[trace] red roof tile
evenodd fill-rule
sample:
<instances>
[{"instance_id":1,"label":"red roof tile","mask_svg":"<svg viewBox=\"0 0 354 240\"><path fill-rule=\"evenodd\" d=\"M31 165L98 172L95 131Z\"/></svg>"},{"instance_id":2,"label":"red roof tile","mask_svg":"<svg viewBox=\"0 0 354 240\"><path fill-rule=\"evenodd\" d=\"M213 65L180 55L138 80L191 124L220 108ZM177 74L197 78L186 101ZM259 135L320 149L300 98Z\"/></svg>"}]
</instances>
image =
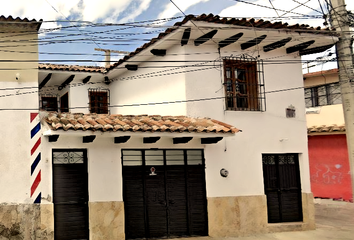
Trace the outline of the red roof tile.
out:
<instances>
[{"instance_id":1,"label":"red roof tile","mask_svg":"<svg viewBox=\"0 0 354 240\"><path fill-rule=\"evenodd\" d=\"M304 74L303 77L305 78L319 76L331 74L338 73L338 68L334 69L327 70L321 71L320 71L309 73Z\"/></svg>"},{"instance_id":2,"label":"red roof tile","mask_svg":"<svg viewBox=\"0 0 354 240\"><path fill-rule=\"evenodd\" d=\"M326 125L316 126L308 127L307 131L310 136L310 134L321 133L328 133L339 132L343 132L343 134L346 130L345 125L342 125L338 126L335 124L331 125Z\"/></svg>"},{"instance_id":3,"label":"red roof tile","mask_svg":"<svg viewBox=\"0 0 354 240\"><path fill-rule=\"evenodd\" d=\"M71 113L44 112L45 117L42 120L47 123L52 130L62 130L66 131L70 130L91 131L119 131L142 132L176 132L219 133L238 133L240 130L232 126L222 122L208 118L195 118L184 116L137 115L122 115L116 114L112 115L106 114L93 114Z\"/></svg>"},{"instance_id":4,"label":"red roof tile","mask_svg":"<svg viewBox=\"0 0 354 240\"><path fill-rule=\"evenodd\" d=\"M323 29L320 27L315 28L308 25L301 25L297 24L288 26L288 23L276 22L272 23L261 19L257 20L253 19L254 18L248 19L244 18L240 19L230 18L221 18L217 15L209 14L210 15L203 14L199 16L188 15L180 22L175 23L174 27L166 29L165 33L160 33L157 38L150 39L150 42L146 43L141 47L138 48L133 52L121 59L117 62L113 64L107 69L108 71L120 65L143 50L147 48L161 39L170 33L174 32L177 28L177 27L181 26L189 21L200 21L212 23L233 25L236 26L241 26L262 28L281 29L288 30L292 30L296 32L309 33L327 35L336 35L336 32L330 30L329 28Z\"/></svg>"},{"instance_id":5,"label":"red roof tile","mask_svg":"<svg viewBox=\"0 0 354 240\"><path fill-rule=\"evenodd\" d=\"M89 66L69 65L65 65L51 64L45 64L41 63L38 65L38 69L42 70L46 70L65 71L84 72L88 72L105 73L106 71L107 70L103 67Z\"/></svg>"}]
</instances>

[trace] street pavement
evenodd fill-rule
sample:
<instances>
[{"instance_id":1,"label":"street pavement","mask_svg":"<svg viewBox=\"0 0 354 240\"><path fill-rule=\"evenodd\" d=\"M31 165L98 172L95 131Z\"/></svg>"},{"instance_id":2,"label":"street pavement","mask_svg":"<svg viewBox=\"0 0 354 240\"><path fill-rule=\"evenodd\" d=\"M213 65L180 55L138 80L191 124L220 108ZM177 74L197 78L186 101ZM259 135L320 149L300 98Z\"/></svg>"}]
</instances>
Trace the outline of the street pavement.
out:
<instances>
[{"instance_id":1,"label":"street pavement","mask_svg":"<svg viewBox=\"0 0 354 240\"><path fill-rule=\"evenodd\" d=\"M246 237L230 238L215 238L207 237L187 238L184 240L354 240L354 203L343 202L341 201L335 201L328 199L315 199L316 221L316 230L308 231L297 231L265 234Z\"/></svg>"}]
</instances>

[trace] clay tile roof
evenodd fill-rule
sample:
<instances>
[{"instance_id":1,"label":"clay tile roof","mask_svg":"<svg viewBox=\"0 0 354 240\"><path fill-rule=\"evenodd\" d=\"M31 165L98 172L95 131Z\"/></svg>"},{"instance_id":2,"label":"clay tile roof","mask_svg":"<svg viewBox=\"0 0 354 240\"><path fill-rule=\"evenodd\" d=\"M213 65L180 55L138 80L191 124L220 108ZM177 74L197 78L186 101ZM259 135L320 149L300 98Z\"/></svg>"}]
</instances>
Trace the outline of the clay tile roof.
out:
<instances>
[{"instance_id":1,"label":"clay tile roof","mask_svg":"<svg viewBox=\"0 0 354 240\"><path fill-rule=\"evenodd\" d=\"M18 17L17 18L13 18L11 15L7 17L6 17L2 15L0 17L0 22L1 26L12 27L14 26L19 27L29 28L33 28L37 31L38 31L41 25L43 20L41 19L38 21L34 19L30 20L28 18L24 18L22 19Z\"/></svg>"},{"instance_id":2,"label":"clay tile roof","mask_svg":"<svg viewBox=\"0 0 354 240\"><path fill-rule=\"evenodd\" d=\"M326 133L342 132L344 133L346 131L345 124L338 126L335 124L332 125L326 125L316 126L308 127L307 130L308 134Z\"/></svg>"},{"instance_id":3,"label":"clay tile roof","mask_svg":"<svg viewBox=\"0 0 354 240\"><path fill-rule=\"evenodd\" d=\"M107 70L103 67L89 66L69 65L65 65L51 64L45 64L41 63L38 65L38 69L44 70L48 70L67 71L82 72L101 73L105 73L106 71Z\"/></svg>"},{"instance_id":4,"label":"clay tile roof","mask_svg":"<svg viewBox=\"0 0 354 240\"><path fill-rule=\"evenodd\" d=\"M261 29L263 28L278 29L291 30L299 32L318 34L327 35L337 35L336 33L328 28L323 29L320 27L315 28L308 25L301 25L297 24L293 25L288 25L288 23L274 22L274 23L260 19L256 20L252 18L251 19L241 18L243 19L227 18L221 18L217 15L209 14L210 15L202 14L198 16L190 15L187 16L180 22L175 23L173 27L166 29L164 33L160 33L157 38L152 38L149 42L138 48L133 52L118 61L110 66L107 71L111 70L115 68L123 63L143 50L147 48L170 33L174 32L179 27L191 20L195 22L199 21L204 22L222 24L226 24L236 26L256 27Z\"/></svg>"},{"instance_id":5,"label":"clay tile roof","mask_svg":"<svg viewBox=\"0 0 354 240\"><path fill-rule=\"evenodd\" d=\"M239 129L225 123L215 120L207 118L194 118L186 116L175 116L145 115L122 115L114 114L116 115L100 114L63 113L51 112L43 112L44 118L43 116L42 121L47 123L52 130L62 130L66 131L70 130L95 131L97 130L102 131L121 131L144 132L196 132L198 133L203 132L207 133L211 132L216 133L236 133L240 131Z\"/></svg>"},{"instance_id":6,"label":"clay tile roof","mask_svg":"<svg viewBox=\"0 0 354 240\"><path fill-rule=\"evenodd\" d=\"M310 73L307 73L302 76L305 78L319 76L331 74L338 73L338 68L333 69L327 70L314 72Z\"/></svg>"}]
</instances>

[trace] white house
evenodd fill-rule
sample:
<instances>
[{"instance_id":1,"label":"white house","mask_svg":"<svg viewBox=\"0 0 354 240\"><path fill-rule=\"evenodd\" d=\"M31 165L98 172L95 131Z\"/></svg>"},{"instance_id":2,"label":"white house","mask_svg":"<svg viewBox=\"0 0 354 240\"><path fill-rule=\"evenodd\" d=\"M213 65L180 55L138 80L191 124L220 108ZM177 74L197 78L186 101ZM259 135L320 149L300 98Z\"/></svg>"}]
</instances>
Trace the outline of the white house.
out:
<instances>
[{"instance_id":1,"label":"white house","mask_svg":"<svg viewBox=\"0 0 354 240\"><path fill-rule=\"evenodd\" d=\"M109 68L104 68L40 64L38 76L39 94L35 96L42 111L26 111L31 120L23 116L23 125L33 130L34 148L26 159L33 178L26 176L26 180L34 179L33 188L23 188L17 199L3 197L2 201L23 204L32 201L39 210L35 234L57 239L122 239L197 236L228 237L278 231L315 229L314 210L310 185L305 110L301 61L301 55L319 52L332 46L338 39L331 31L302 25L289 26L280 22L271 23L263 20L222 18L211 15L189 16ZM18 135L13 134L9 137L15 141ZM6 161L14 161L9 154Z\"/></svg>"}]
</instances>

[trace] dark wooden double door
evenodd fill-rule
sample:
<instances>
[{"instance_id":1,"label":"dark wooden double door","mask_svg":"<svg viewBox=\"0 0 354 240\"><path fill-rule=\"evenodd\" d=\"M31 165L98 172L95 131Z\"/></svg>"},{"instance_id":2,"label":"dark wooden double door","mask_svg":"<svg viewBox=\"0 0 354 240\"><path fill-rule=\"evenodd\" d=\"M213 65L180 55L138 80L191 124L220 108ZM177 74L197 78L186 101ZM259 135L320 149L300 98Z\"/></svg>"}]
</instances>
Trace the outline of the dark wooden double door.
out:
<instances>
[{"instance_id":1,"label":"dark wooden double door","mask_svg":"<svg viewBox=\"0 0 354 240\"><path fill-rule=\"evenodd\" d=\"M298 155L296 154L262 154L265 193L267 197L268 223L289 222L303 221L302 209L301 190L299 166Z\"/></svg>"},{"instance_id":2,"label":"dark wooden double door","mask_svg":"<svg viewBox=\"0 0 354 240\"><path fill-rule=\"evenodd\" d=\"M53 162L53 192L54 214L54 229L55 240L66 240L81 239L79 240L89 239L88 214L88 184L87 159L86 150L78 149L79 150L67 149L63 149L61 150L53 150L52 156Z\"/></svg>"},{"instance_id":3,"label":"dark wooden double door","mask_svg":"<svg viewBox=\"0 0 354 240\"><path fill-rule=\"evenodd\" d=\"M123 177L125 216L125 233L127 239L142 238L152 238L188 236L206 236L208 232L205 180L205 168L202 150L122 150L123 168Z\"/></svg>"}]
</instances>

